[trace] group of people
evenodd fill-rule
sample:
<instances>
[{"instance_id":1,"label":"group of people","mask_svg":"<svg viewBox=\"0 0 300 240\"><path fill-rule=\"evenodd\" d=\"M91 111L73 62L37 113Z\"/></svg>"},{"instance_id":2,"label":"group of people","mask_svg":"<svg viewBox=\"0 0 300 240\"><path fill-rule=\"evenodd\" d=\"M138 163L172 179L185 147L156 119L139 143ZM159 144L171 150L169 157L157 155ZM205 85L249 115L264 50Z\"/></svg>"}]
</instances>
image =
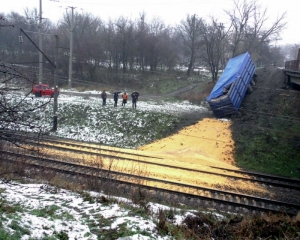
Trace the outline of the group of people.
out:
<instances>
[{"instance_id":1,"label":"group of people","mask_svg":"<svg viewBox=\"0 0 300 240\"><path fill-rule=\"evenodd\" d=\"M132 102L132 108L136 108L136 104L138 100L139 94L138 92L134 92L131 94ZM101 95L103 106L107 105L106 104L107 94L105 90L101 93ZM114 92L114 107L118 107L117 106L119 95L122 92ZM122 95L122 106L124 106L126 105L128 96L126 92L125 91Z\"/></svg>"}]
</instances>

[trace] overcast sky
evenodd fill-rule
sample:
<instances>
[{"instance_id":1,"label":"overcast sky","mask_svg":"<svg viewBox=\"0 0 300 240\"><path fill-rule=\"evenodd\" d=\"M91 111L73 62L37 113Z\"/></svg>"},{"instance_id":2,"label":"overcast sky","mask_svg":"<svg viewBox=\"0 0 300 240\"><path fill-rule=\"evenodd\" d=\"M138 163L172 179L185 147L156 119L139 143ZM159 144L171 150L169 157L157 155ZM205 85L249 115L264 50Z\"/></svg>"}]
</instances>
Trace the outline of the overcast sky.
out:
<instances>
[{"instance_id":1,"label":"overcast sky","mask_svg":"<svg viewBox=\"0 0 300 240\"><path fill-rule=\"evenodd\" d=\"M90 13L106 21L110 19L114 20L121 16L127 17L133 20L139 17L139 13L146 12L146 20L150 21L154 18L159 17L166 25L174 25L179 24L181 20L185 19L187 14L196 14L200 17L204 18L214 14L221 22L226 22L224 15L224 9L231 9L233 5L233 0L42 0L43 18L48 18L53 22L57 22L62 16L65 11L70 11L70 7L74 7L76 12L81 13ZM257 0L262 6L268 8L268 16L270 20L275 18L286 10L288 23L286 29L282 34L282 41L277 42L280 44L285 43L293 43L300 44L300 35L299 30L300 16L299 12L300 6L300 0ZM0 12L9 13L13 11L23 14L25 8L31 9L36 8L39 10L40 4L40 0L8 0L2 5Z\"/></svg>"}]
</instances>

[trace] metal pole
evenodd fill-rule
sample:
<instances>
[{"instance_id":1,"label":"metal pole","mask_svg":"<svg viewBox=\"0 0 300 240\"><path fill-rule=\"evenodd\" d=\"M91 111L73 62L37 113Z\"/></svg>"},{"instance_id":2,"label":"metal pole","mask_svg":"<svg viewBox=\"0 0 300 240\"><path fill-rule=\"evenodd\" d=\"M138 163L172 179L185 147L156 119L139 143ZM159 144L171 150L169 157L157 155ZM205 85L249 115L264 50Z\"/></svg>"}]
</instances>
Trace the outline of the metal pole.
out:
<instances>
[{"instance_id":1,"label":"metal pole","mask_svg":"<svg viewBox=\"0 0 300 240\"><path fill-rule=\"evenodd\" d=\"M72 88L72 68L73 52L73 32L74 26L73 28L74 20L74 7L71 7L72 11L71 20L70 39L70 48L69 65L69 85L68 83L69 88Z\"/></svg>"},{"instance_id":2,"label":"metal pole","mask_svg":"<svg viewBox=\"0 0 300 240\"><path fill-rule=\"evenodd\" d=\"M39 12L40 10L39 26L39 48L42 52L42 0L40 0L40 8ZM39 54L39 83L42 83L43 81L43 65L42 60L43 62L43 56L41 52Z\"/></svg>"},{"instance_id":3,"label":"metal pole","mask_svg":"<svg viewBox=\"0 0 300 240\"><path fill-rule=\"evenodd\" d=\"M54 97L53 114L53 131L56 131L57 129L57 122L58 118L57 114L58 104L58 94L57 77L58 59L58 42L59 40L58 35L55 35L56 41L55 56L55 60L54 77Z\"/></svg>"}]
</instances>

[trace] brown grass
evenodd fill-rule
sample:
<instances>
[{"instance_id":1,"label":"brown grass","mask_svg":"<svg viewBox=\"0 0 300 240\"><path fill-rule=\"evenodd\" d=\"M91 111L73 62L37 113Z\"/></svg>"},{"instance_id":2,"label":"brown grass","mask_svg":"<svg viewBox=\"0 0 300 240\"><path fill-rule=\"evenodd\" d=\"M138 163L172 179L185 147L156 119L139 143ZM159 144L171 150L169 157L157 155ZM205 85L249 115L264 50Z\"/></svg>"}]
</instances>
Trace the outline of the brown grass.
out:
<instances>
[{"instance_id":1,"label":"brown grass","mask_svg":"<svg viewBox=\"0 0 300 240\"><path fill-rule=\"evenodd\" d=\"M178 98L182 100L187 100L191 102L192 103L196 104L206 100L207 97L211 92L215 84L216 83L210 82L206 83L202 83L204 84L200 87L191 91L190 91L180 94Z\"/></svg>"},{"instance_id":2,"label":"brown grass","mask_svg":"<svg viewBox=\"0 0 300 240\"><path fill-rule=\"evenodd\" d=\"M300 239L300 213L295 217L292 218L286 215L264 214L263 216L257 215L240 216L236 215L228 215L220 221L215 214L203 213L199 212L194 215L188 215L184 220L182 225L175 227L169 223L166 217L166 211L160 210L158 217L159 222L157 226L159 233L167 233L177 239L227 239L229 240L233 239L238 240L267 239L281 239L286 240L293 239L295 240ZM222 213L223 217L224 213Z\"/></svg>"}]
</instances>

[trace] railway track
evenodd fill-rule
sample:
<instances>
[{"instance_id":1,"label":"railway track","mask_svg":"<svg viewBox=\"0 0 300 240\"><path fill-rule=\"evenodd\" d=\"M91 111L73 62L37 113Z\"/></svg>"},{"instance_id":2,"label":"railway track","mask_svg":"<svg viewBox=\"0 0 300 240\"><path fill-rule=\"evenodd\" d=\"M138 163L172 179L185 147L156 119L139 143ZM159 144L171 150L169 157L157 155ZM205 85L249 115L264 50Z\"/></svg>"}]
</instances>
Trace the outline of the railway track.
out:
<instances>
[{"instance_id":1,"label":"railway track","mask_svg":"<svg viewBox=\"0 0 300 240\"><path fill-rule=\"evenodd\" d=\"M265 186L271 186L300 191L300 179L294 179L271 175L233 169L211 166L209 170L201 170L193 168L184 167L176 165L164 164L162 160L164 158L157 156L152 156L141 153L137 153L137 151L129 149L126 150L122 149L115 148L94 144L90 144L79 142L73 141L69 141L50 139L47 138L42 142L37 143L37 145L42 147L47 148L57 149L63 151L71 151L82 154L89 154L100 155L104 157L114 158L120 160L124 160L147 164L152 165L159 167L164 167L173 169L177 169L185 171L206 174L216 175L237 180L247 181L249 182L261 184ZM236 175L231 174L235 173Z\"/></svg>"},{"instance_id":2,"label":"railway track","mask_svg":"<svg viewBox=\"0 0 300 240\"><path fill-rule=\"evenodd\" d=\"M140 172L139 176L123 169L118 171L109 170L110 175L114 171L114 180L119 179L122 183L127 177L126 184L137 182L146 181L151 183L148 187L163 186L167 184L169 187L163 191L169 191L181 188L180 194L191 194L189 198L193 199L200 196L202 197L216 195L215 202L218 199L226 202L226 199L235 199L234 202L241 204L239 208L252 209L258 202L263 211L265 205L270 203L263 203L261 199L265 199L265 201L274 201L274 206L269 209L273 211L296 212L300 203L299 194L300 196L300 180L280 177L271 175L267 175L234 169L223 168L212 166L205 170L201 169L191 168L165 163L165 159L159 156L151 156L144 153L129 149L121 149L95 144L90 144L71 140L47 138L43 138L38 142L33 139L27 137L27 144L33 145L41 149L51 149L50 152L56 151L63 152L73 152L76 158L67 158L69 162L63 164L73 164L77 168L82 165L76 163L77 156L86 155L114 159L118 162L131 162L135 164L144 164L156 169L161 168L165 172L170 173L174 171L181 171L179 175L186 175L197 174L196 178L201 179L203 175L213 178L217 176L234 182L238 185L242 184L254 184L271 192L276 193L275 196L262 195L257 193L251 193L240 191L226 187L224 192L224 187L217 186L209 187L196 179L194 182L186 181L182 179L169 177L167 173L165 176L150 173ZM273 207L278 203L292 204L288 208L280 207ZM101 173L108 173L106 168L102 166ZM170 185L166 179L172 180L173 185ZM122 176L122 181L115 176ZM44 161L50 157L45 155ZM250 201L254 204L251 208ZM94 171L99 168L93 167ZM66 159L63 156L61 161ZM84 167L88 170L88 165ZM68 170L70 175L72 170ZM249 208L245 207L248 203ZM55 165L59 164L55 161ZM139 184L139 188L143 187ZM186 190L192 188L193 190Z\"/></svg>"},{"instance_id":3,"label":"railway track","mask_svg":"<svg viewBox=\"0 0 300 240\"><path fill-rule=\"evenodd\" d=\"M7 151L2 151L2 156L6 155L6 161L12 161L18 163L22 163L32 167L36 167L54 171L70 175L80 176L84 178L96 178L99 182L103 181L108 182L114 186L113 189L124 194L130 192L135 189L146 191L148 195L155 199L167 199L190 205L208 207L225 211L244 212L242 213L253 212L264 212L285 213L291 215L296 215L300 210L300 205L282 201L278 201L244 194L240 194L233 192L204 187L156 178L103 169L69 162L60 161L48 158L43 158L39 156L26 155Z\"/></svg>"}]
</instances>

